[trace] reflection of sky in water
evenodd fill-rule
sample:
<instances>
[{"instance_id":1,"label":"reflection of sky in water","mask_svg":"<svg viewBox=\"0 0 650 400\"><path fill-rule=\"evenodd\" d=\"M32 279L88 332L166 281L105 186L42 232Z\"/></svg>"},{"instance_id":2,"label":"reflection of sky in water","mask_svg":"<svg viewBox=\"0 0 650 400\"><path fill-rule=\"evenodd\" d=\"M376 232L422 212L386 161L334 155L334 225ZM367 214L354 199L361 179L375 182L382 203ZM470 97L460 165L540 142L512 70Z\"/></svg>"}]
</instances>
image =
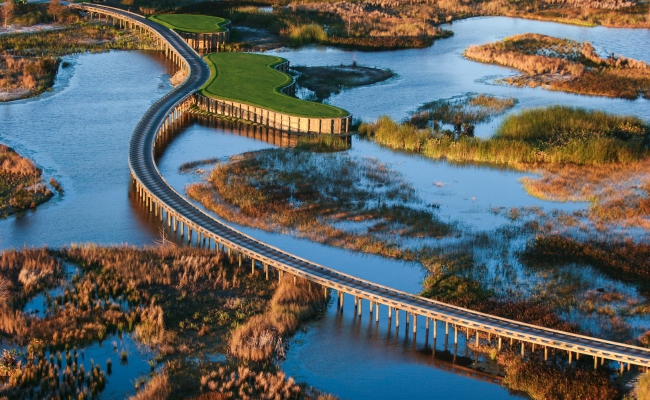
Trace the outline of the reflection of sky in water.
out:
<instances>
[{"instance_id":1,"label":"reflection of sky in water","mask_svg":"<svg viewBox=\"0 0 650 400\"><path fill-rule=\"evenodd\" d=\"M93 343L77 350L79 363L83 365L86 372L90 372L92 363L99 366L104 373L106 380L106 386L101 395L101 399L123 399L134 394L136 378L143 377L147 378L151 368L148 362L155 356L144 347L133 340L130 334L116 335L108 335L102 343ZM62 368L58 368L62 373L66 367L66 357L65 350L61 350L62 360ZM120 353L123 349L128 353L127 362L123 363L120 360ZM110 376L107 372L107 359L112 361L112 371ZM73 363L73 348L69 348ZM5 348L11 348L11 346L0 346L0 351ZM46 351L45 355L48 359L50 353ZM118 348L113 348L115 343ZM56 362L56 351L55 354L55 364Z\"/></svg>"},{"instance_id":2,"label":"reflection of sky in water","mask_svg":"<svg viewBox=\"0 0 650 400\"><path fill-rule=\"evenodd\" d=\"M157 224L149 225L128 200L129 175L126 157L130 135L147 107L169 90L164 63L138 52L113 52L73 57L77 64L58 79L54 92L35 99L0 105L1 121L0 140L33 159L62 184L66 192L63 198L39 207L38 211L0 221L0 244L1 248L44 245L58 246L73 242L150 244L157 235ZM477 18L453 23L454 38L438 41L431 48L373 53L317 48L277 52L295 64L318 65L350 64L355 56L360 64L393 69L400 77L373 86L342 92L329 100L367 120L386 114L400 120L422 103L470 92L517 97L520 101L513 111L556 103L634 114L649 120L650 109L648 100L632 101L574 95L537 89L490 85L485 77L513 75L510 69L463 60L461 53L468 45L485 43L518 33L535 32L593 42L598 51L618 53L650 62L650 31L582 27L506 18ZM378 393L390 398L443 397L508 398L508 393L502 387L474 381L436 369L401 345L386 339L371 339L369 329L352 326L349 308L343 321L337 322L331 310L291 347L285 367L289 374L344 397L358 398ZM542 202L527 195L518 180L524 174L481 167L460 167L384 150L373 144L354 139L352 154L376 157L401 172L418 188L419 195L427 202L440 204L440 216L477 229L491 229L507 220L488 212L489 207L530 205L571 210L579 205ZM404 263L328 247L280 235L242 228L260 239L324 265L406 291L418 292L424 273L417 263ZM197 177L177 174L181 163L204 158L221 157L271 147L264 143L195 126L173 143L161 163L161 172L177 190ZM136 355L134 342L124 336L131 353L127 367L121 366L109 339L86 348L85 363L93 359L104 368L107 357L113 360L113 373L103 398L122 398L126 392L132 392L134 377L149 372L148 355ZM488 136L501 121L497 119L476 128L479 136Z\"/></svg>"},{"instance_id":3,"label":"reflection of sky in water","mask_svg":"<svg viewBox=\"0 0 650 400\"><path fill-rule=\"evenodd\" d=\"M328 65L351 64L355 56L358 64L392 69L399 77L376 85L345 91L331 97L328 101L345 109L365 120L374 119L381 115L388 115L395 119L402 119L421 104L435 100L448 98L469 92L485 93L501 96L510 96L518 98L519 102L511 111L516 112L527 108L558 104L606 110L615 113L638 115L646 120L650 119L650 101L642 99L634 101L576 95L534 88L521 88L489 84L490 78L513 75L517 71L507 68L474 62L463 58L462 53L468 46L492 42L516 34L529 32L592 42L597 50L606 53L613 52L650 63L650 29L631 29L589 28L553 23L501 17L492 18L474 18L455 22L448 28L455 32L453 37L437 41L430 48L379 52L355 52L317 46L303 49L269 52L286 58L294 65ZM491 122L477 126L476 136L489 136L500 123L501 117Z\"/></svg>"},{"instance_id":4,"label":"reflection of sky in water","mask_svg":"<svg viewBox=\"0 0 650 400\"><path fill-rule=\"evenodd\" d=\"M501 399L515 397L498 383L490 383L478 378L469 379L461 374L448 371L451 365L440 361L432 357L430 350L434 335L429 331L425 352L425 318L419 318L415 345L412 336L412 323L406 335L405 313L401 312L399 332L395 331L394 318L389 330L386 307L382 306L380 310L380 321L377 325L368 312L368 303L364 301L362 318L355 317L352 296L346 296L343 315L336 313L336 304L331 304L323 319L308 324L307 332L297 334L291 342L286 360L282 364L283 370L295 379L303 380L320 389L348 399L428 399L435 398L448 399L452 398L463 399L479 398L486 399ZM438 323L436 348L439 352L444 350L444 324ZM465 336L459 333L458 357L465 355ZM453 329L450 328L449 351L453 352Z\"/></svg>"}]
</instances>

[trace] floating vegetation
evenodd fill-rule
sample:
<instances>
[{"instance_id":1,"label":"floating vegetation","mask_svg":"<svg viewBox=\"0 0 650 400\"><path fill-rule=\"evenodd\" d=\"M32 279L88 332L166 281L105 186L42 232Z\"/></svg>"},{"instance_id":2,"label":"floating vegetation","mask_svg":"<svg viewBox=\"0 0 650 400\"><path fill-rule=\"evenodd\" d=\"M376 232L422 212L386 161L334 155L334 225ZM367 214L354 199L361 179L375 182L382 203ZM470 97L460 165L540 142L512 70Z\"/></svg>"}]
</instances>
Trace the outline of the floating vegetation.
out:
<instances>
[{"instance_id":1,"label":"floating vegetation","mask_svg":"<svg viewBox=\"0 0 650 400\"><path fill-rule=\"evenodd\" d=\"M410 124L423 129L431 124L437 132L442 128L441 124L452 126L455 131L468 131L470 124L474 125L478 123L489 122L492 118L501 114L515 106L518 101L512 97L500 98L495 96L482 94L468 94L470 95L459 96L448 99L442 99L427 103L419 107L411 115L406 121Z\"/></svg>"}]
</instances>

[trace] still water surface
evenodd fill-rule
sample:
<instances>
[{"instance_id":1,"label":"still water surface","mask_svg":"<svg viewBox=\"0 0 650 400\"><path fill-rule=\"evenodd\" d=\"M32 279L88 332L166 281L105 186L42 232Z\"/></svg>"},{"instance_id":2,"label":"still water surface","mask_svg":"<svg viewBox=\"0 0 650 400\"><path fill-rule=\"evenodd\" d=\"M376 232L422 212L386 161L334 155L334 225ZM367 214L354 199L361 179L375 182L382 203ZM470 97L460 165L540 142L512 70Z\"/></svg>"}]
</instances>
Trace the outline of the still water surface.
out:
<instances>
[{"instance_id":1,"label":"still water surface","mask_svg":"<svg viewBox=\"0 0 650 400\"><path fill-rule=\"evenodd\" d=\"M60 74L54 91L36 99L0 105L0 140L35 160L50 175L60 181L66 194L28 214L0 221L0 249L44 245L56 247L73 242L152 244L158 235L158 229L130 198L129 174L126 156L131 132L150 104L170 90L168 65L154 54L139 52L114 52L70 57L75 65ZM646 30L614 30L603 28L587 28L506 18L478 18L455 23L450 27L456 35L427 49L374 53L355 53L358 63L393 69L400 77L378 85L344 92L332 98L331 102L367 120L386 113L399 119L424 102L471 92L516 96L521 101L514 111L529 107L561 103L650 117L650 102L643 100L632 101L579 96L527 88L519 89L489 84L490 77L513 74L512 70L465 61L460 54L467 45L488 42L517 33L536 32L593 42L599 51L619 53L650 62L650 33ZM399 336L385 324L385 309L379 326L369 321L366 309L361 320L353 318L350 301L342 317L331 306L325 316L296 337L283 366L288 373L326 391L349 398L384 398L478 397L499 399L513 396L499 385L458 375L426 353L422 326L416 342ZM571 210L579 205L545 203L527 196L517 181L523 174L480 167L459 167L383 150L371 143L355 140L351 152L359 155L376 157L405 174L425 199L441 203L441 214L481 230L504 221L485 210L492 206L536 205ZM345 272L411 292L418 292L424 273L418 265L351 253L288 237L242 228L260 239ZM211 157L224 157L273 146L228 132L193 125L174 141L159 161L162 174L178 189L198 177L178 174L181 163ZM315 47L279 52L294 64L319 65L350 63L355 55L351 52ZM488 136L499 120L477 127L480 135ZM432 183L436 181L448 183L442 189Z\"/></svg>"}]
</instances>

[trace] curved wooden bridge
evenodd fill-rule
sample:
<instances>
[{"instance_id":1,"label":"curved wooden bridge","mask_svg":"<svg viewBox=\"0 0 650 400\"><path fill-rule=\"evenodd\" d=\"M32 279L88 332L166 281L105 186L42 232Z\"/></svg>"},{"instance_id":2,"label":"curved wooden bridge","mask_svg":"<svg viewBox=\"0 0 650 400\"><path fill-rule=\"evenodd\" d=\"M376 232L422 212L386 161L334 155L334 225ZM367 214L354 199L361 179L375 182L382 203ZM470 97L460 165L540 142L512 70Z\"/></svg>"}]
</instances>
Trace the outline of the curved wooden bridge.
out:
<instances>
[{"instance_id":1,"label":"curved wooden bridge","mask_svg":"<svg viewBox=\"0 0 650 400\"><path fill-rule=\"evenodd\" d=\"M414 333L418 326L415 317L426 317L427 336L431 321L435 340L438 323L444 324L447 336L451 326L454 343L457 343L459 329L466 335L466 341L495 341L500 349L504 338L521 345L521 352L539 350L548 354L549 347L568 351L570 363L574 356L587 355L593 357L594 367L609 359L618 362L622 371L624 364L650 367L650 349L549 329L505 319L434 301L357 278L311 262L266 244L238 231L200 210L168 184L157 169L154 156L156 143L167 136L174 124L190 107L189 96L209 79L210 71L199 55L190 48L182 38L173 32L136 14L104 6L82 4L70 6L90 14L105 17L107 22L118 22L123 26L141 30L153 36L161 49L177 64L189 73L184 82L154 104L145 114L135 130L130 143L129 163L137 194L153 214L172 229L187 237L189 243L195 237L198 245L214 242L216 247L237 252L240 264L245 259L250 260L253 271L262 267L268 276L268 267L303 278L323 286L326 297L329 289L337 290L341 309L345 294L354 296L356 310L361 316L363 300L370 301L370 310L378 321L381 306L387 307L388 315L398 327L400 311L405 311L407 327L411 317Z\"/></svg>"}]
</instances>

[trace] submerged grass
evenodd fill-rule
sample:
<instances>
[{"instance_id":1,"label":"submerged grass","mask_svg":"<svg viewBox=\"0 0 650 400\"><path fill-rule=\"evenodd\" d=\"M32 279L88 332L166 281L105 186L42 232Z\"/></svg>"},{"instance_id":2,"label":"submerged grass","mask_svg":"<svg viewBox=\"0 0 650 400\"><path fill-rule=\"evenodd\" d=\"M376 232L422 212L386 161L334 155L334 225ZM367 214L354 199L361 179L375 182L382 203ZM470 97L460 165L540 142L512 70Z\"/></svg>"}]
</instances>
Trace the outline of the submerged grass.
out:
<instances>
[{"instance_id":1,"label":"submerged grass","mask_svg":"<svg viewBox=\"0 0 650 400\"><path fill-rule=\"evenodd\" d=\"M433 122L434 129L439 130L439 124L452 125L456 131L460 131L463 124L475 124L485 122L515 106L517 100L511 97L503 98L482 94L472 94L448 99L442 99L427 103L421 106L409 116L408 123L419 128L424 128Z\"/></svg>"},{"instance_id":2,"label":"submerged grass","mask_svg":"<svg viewBox=\"0 0 650 400\"><path fill-rule=\"evenodd\" d=\"M130 334L139 342L153 350L155 357L151 362L152 367L166 359L167 364L162 374L152 380L139 398L160 398L164 395L173 398L199 396L204 382L200 378L206 369L218 369L220 364L185 363L186 357L196 357L205 353L227 352L230 332L243 332L239 326L251 326L250 319L268 321L257 314L277 316L279 320L292 322L281 332L284 340L324 301L321 287L300 282L295 287L289 279L278 285L275 280L267 281L259 274L251 276L249 268L240 266L235 257L202 249L184 248L167 245L138 249L126 246L108 248L91 245L65 247L57 251L42 249L3 252L0 257L0 335L9 343L18 346L15 353L5 353L0 359L0 377L8 377L0 385L0 397L31 399L46 397L55 386L64 397L97 396L105 387L104 373L98 364L86 372L77 360L77 349L88 343L105 340L111 334ZM55 285L62 285L64 293L55 297L46 295L47 309L37 316L21 311L25 301L37 293ZM312 398L307 387L297 385L282 375L273 374L275 383L297 388L299 398ZM263 363L250 366L251 376L264 377L275 366ZM79 272L68 281L62 279L62 262L71 263L79 268ZM249 345L253 354L257 348L249 340L239 343L237 350L243 354ZM249 359L233 360L226 368L237 370L238 363ZM122 348L121 359L126 364L131 356ZM221 377L226 389L233 387L228 377ZM273 355L282 355L284 350L276 344ZM64 354L67 364L62 368L61 359ZM109 375L113 364L109 360L107 366ZM261 387L275 392L260 381ZM70 379L79 375L83 379Z\"/></svg>"},{"instance_id":3,"label":"submerged grass","mask_svg":"<svg viewBox=\"0 0 650 400\"><path fill-rule=\"evenodd\" d=\"M190 185L187 189L189 196L226 219L242 224L267 230L292 233L321 243L393 257L412 259L417 256L417 249L400 246L392 240L395 235L414 238L439 238L451 233L453 228L440 220L433 212L421 206L413 188L397 173L375 159L354 157L340 153L310 153L299 148L294 150L271 150L246 154L226 164L218 164L209 176L209 182Z\"/></svg>"}]
</instances>

